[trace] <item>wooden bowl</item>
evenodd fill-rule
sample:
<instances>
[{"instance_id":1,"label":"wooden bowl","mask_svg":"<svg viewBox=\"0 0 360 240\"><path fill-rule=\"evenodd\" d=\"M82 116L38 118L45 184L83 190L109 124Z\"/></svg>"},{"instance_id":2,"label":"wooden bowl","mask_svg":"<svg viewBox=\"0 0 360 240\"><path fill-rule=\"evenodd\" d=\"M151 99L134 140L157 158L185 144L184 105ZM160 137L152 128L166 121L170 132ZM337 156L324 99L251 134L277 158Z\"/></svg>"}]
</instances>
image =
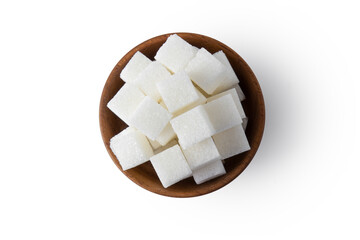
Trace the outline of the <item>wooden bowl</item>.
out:
<instances>
[{"instance_id":1,"label":"wooden bowl","mask_svg":"<svg viewBox=\"0 0 360 240\"><path fill-rule=\"evenodd\" d=\"M212 192L226 185L236 178L247 166L255 155L261 141L263 133L265 121L265 107L262 92L259 84L254 74L246 62L233 50L224 44L212 38L202 35L191 33L175 33L191 44L199 48L203 47L212 53L222 50L228 58L240 81L240 85L247 99L242 102L246 114L248 118L248 125L246 131L251 150L235 156L226 160L224 164L227 174L199 185L194 182L193 178L189 178L179 182L167 188L163 187L149 161L137 167L124 171L115 156L110 149L109 142L112 137L128 126L108 109L106 105L125 83L119 78L120 73L136 51L139 51L148 57L153 60L156 53L160 47L171 34L166 34L152 38L142 43L131 50L119 61L110 74L107 80L102 93L100 104L100 127L103 140L106 148L115 165L130 179L138 185L150 191L161 195L175 197L191 197L198 196Z\"/></svg>"}]
</instances>

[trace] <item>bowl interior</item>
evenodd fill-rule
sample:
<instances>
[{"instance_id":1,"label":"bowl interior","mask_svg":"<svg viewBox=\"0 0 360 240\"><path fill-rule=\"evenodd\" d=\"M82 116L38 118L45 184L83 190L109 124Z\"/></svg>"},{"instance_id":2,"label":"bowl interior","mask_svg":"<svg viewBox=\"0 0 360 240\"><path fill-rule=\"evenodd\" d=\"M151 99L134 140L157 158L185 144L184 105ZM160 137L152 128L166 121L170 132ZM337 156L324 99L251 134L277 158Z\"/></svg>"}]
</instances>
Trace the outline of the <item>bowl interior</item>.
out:
<instances>
[{"instance_id":1,"label":"bowl interior","mask_svg":"<svg viewBox=\"0 0 360 240\"><path fill-rule=\"evenodd\" d=\"M253 72L244 60L234 51L223 43L209 37L202 35L190 33L175 33L191 44L199 48L203 47L212 53L222 50L228 58L240 81L240 85L246 97L242 103L246 114L248 118L248 125L246 131L251 150L225 160L225 167L227 174L202 184L197 185L192 178L186 179L166 189L162 186L150 162L149 161L135 168L123 171L118 161L109 146L109 140L128 126L105 106L124 84L120 77L120 73L136 51L139 51L148 57L153 60L157 51L170 34L161 35L148 40L135 47L124 56L116 65L108 78L103 90L100 103L100 127L103 140L106 148L113 161L122 172L135 183L144 188L152 192L166 196L179 197L190 197L202 195L216 190L226 185L239 175L247 166L254 156L258 148L263 134L265 119L265 109L264 102L260 86Z\"/></svg>"}]
</instances>

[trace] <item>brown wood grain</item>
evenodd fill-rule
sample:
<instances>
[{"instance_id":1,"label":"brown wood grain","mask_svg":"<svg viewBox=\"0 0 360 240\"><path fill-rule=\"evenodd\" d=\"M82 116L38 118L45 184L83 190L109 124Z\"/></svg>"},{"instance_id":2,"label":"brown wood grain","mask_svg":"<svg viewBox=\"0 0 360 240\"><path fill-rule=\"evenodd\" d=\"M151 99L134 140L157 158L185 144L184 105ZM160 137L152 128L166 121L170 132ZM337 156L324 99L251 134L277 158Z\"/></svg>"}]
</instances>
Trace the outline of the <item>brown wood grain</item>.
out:
<instances>
[{"instance_id":1,"label":"brown wood grain","mask_svg":"<svg viewBox=\"0 0 360 240\"><path fill-rule=\"evenodd\" d=\"M150 191L161 195L175 197L191 197L198 196L212 192L226 185L236 178L249 164L257 151L261 141L264 129L265 121L265 106L261 89L256 77L248 65L234 50L222 43L212 38L202 35L191 33L175 33L191 44L199 48L203 47L212 53L223 50L230 62L240 81L240 85L247 99L242 102L245 112L249 119L246 134L248 138L251 150L233 157L226 160L224 164L227 174L199 185L195 183L192 177L184 180L165 189L161 184L150 162L149 161L141 165L127 171L123 171L118 161L109 146L109 140L128 126L105 106L110 100L124 84L120 77L120 73L127 63L138 50L148 57L153 60L156 53L159 48L172 33L168 33L148 40L140 44L128 52L116 65L110 74L105 84L100 101L99 117L101 134L106 148L115 165L130 179L138 185Z\"/></svg>"}]
</instances>

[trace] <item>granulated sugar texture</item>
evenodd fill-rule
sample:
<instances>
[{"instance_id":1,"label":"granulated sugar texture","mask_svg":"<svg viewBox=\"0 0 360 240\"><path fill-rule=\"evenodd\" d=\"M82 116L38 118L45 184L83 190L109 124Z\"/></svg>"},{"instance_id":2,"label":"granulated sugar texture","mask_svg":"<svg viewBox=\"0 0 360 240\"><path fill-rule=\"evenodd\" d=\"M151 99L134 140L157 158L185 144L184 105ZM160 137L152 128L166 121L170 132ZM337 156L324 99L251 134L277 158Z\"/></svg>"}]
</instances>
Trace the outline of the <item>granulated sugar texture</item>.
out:
<instances>
[{"instance_id":1,"label":"granulated sugar texture","mask_svg":"<svg viewBox=\"0 0 360 240\"><path fill-rule=\"evenodd\" d=\"M246 137L245 130L247 122L252 120L247 118L241 102L245 99L245 95L238 84L239 80L224 52L220 51L211 54L207 49L194 47L174 33L167 40L159 49L154 59L150 59L140 52L136 52L121 72L120 77L126 84L112 97L107 106L111 111L129 126L110 140L110 147L123 169L128 170L150 160L164 188L168 187L182 180L192 176L197 185L220 176L226 174L223 164L223 160L249 150L250 146Z\"/></svg>"}]
</instances>

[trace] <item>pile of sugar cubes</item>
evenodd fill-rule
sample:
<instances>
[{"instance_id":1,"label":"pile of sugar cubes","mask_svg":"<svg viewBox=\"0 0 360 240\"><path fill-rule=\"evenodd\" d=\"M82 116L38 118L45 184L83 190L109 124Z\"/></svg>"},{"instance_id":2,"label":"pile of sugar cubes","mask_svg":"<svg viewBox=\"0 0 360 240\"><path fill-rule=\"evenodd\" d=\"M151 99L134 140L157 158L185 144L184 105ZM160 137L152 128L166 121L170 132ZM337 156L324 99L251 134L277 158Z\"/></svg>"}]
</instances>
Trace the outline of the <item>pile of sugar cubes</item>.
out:
<instances>
[{"instance_id":1,"label":"pile of sugar cubes","mask_svg":"<svg viewBox=\"0 0 360 240\"><path fill-rule=\"evenodd\" d=\"M168 37L167 41L162 45L156 54L154 62L140 52L137 51L119 75L125 84L109 102L107 107L129 126L110 140L110 147L124 170L135 167L150 160L162 184L166 188L184 179L192 176L198 185L226 173L223 163L225 159L249 150L250 148L245 132L247 121L241 102L245 97L239 85L239 81L226 56L222 50L211 55L205 48L198 49L175 34Z\"/></svg>"}]
</instances>

